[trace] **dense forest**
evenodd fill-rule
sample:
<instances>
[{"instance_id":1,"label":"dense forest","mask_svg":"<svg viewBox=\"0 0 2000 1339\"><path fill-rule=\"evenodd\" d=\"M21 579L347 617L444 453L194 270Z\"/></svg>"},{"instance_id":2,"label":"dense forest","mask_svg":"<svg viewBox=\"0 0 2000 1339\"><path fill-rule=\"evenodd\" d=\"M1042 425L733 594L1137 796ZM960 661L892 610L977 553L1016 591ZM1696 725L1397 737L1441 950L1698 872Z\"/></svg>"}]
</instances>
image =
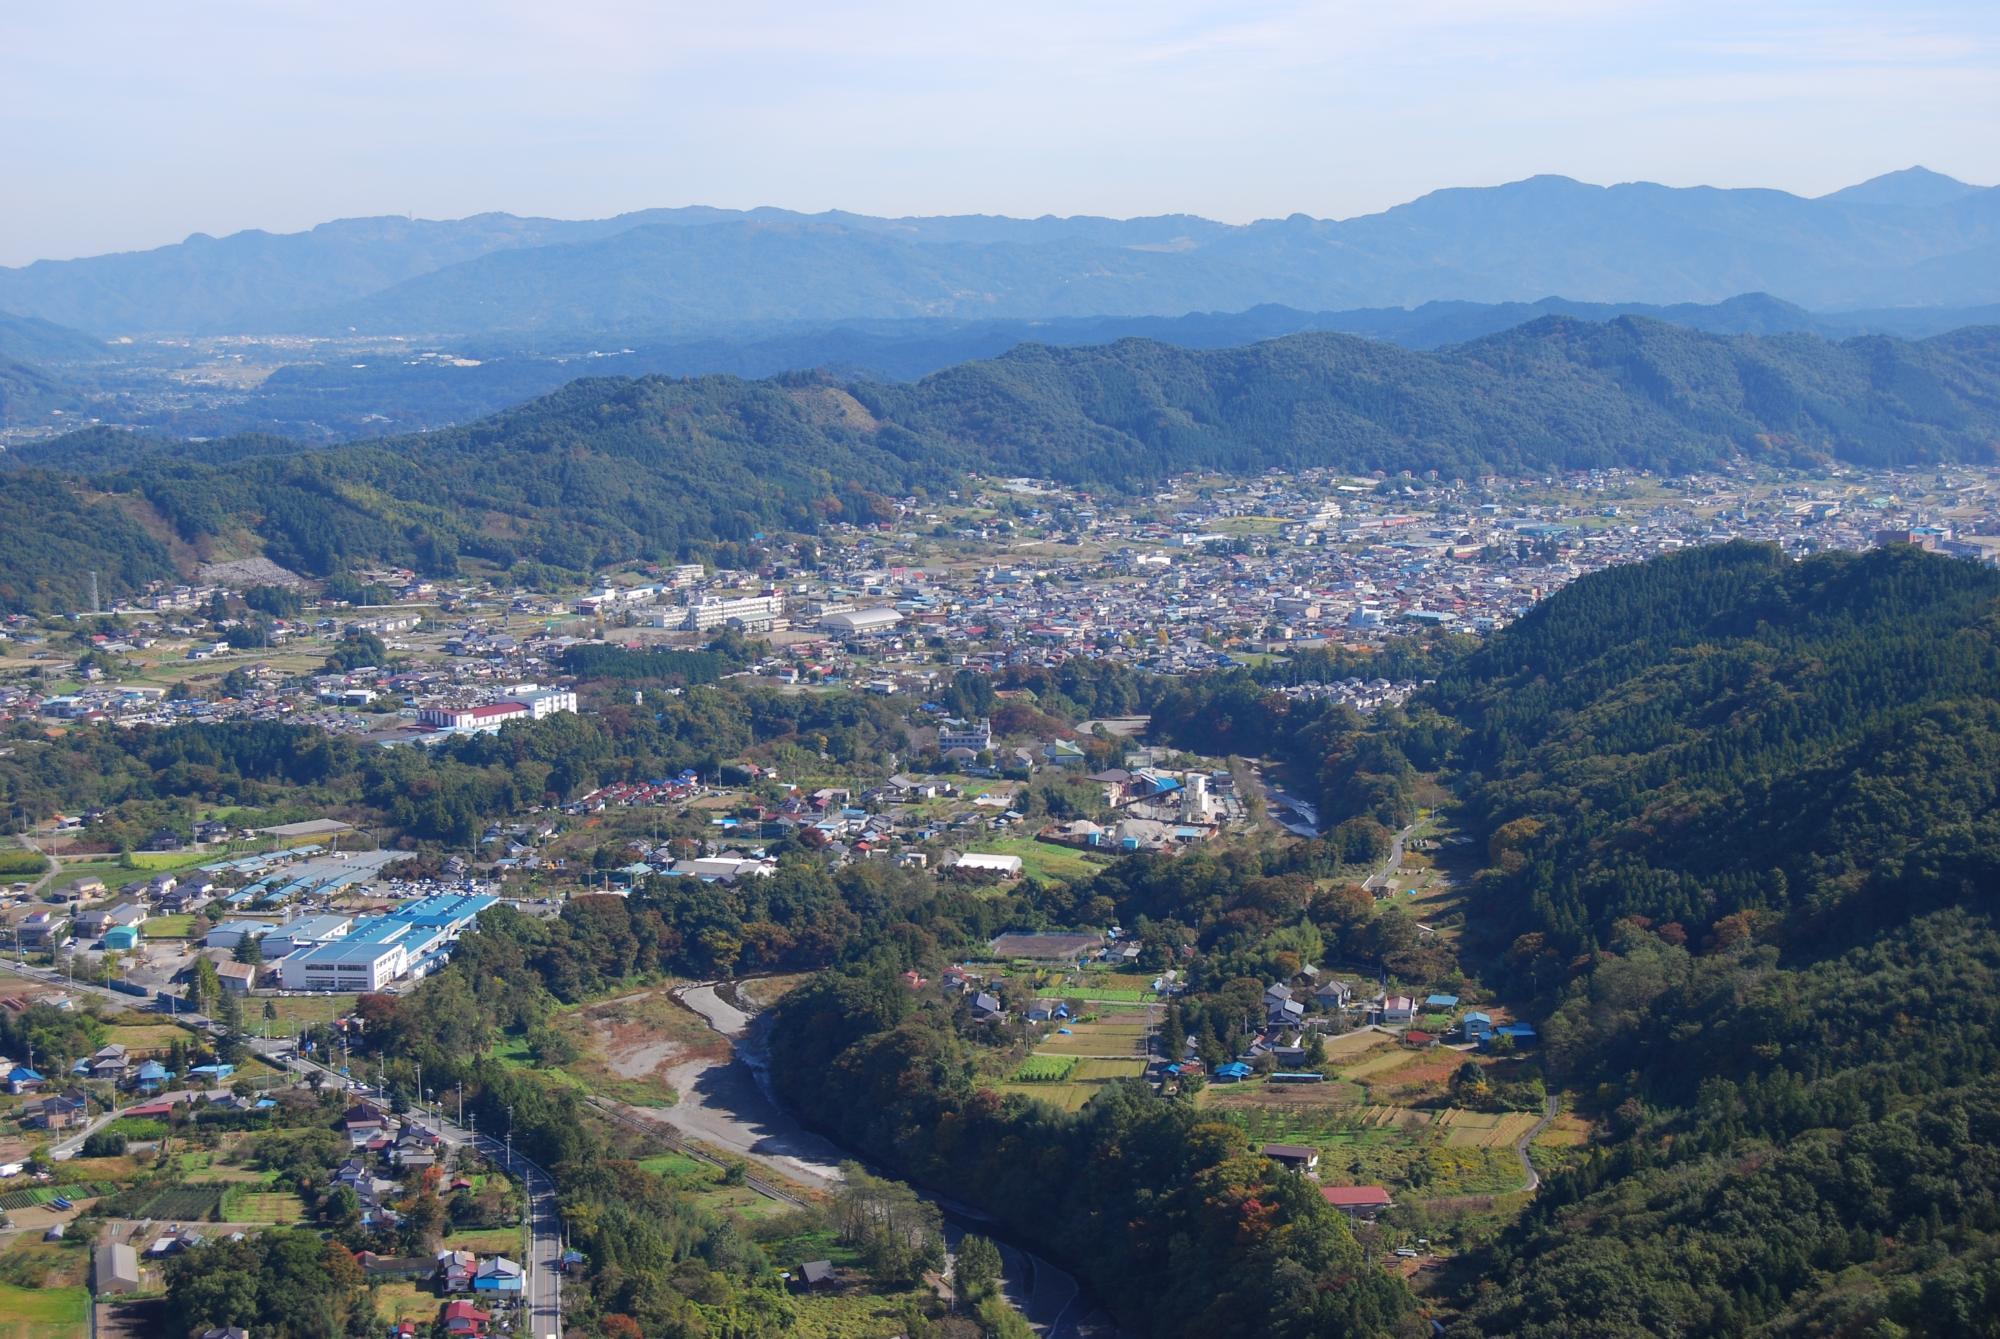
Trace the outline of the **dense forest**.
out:
<instances>
[{"instance_id":1,"label":"dense forest","mask_svg":"<svg viewBox=\"0 0 2000 1339\"><path fill-rule=\"evenodd\" d=\"M762 534L891 519L896 495L938 495L968 472L1032 475L1114 492L1146 488L1174 472L1330 466L1363 471L1436 470L1452 478L1618 465L1679 471L1746 455L1786 464L1986 459L1999 430L2000 329L1973 328L1915 343L1874 336L1832 344L1807 335L1720 337L1630 316L1599 325L1553 316L1434 354L1329 332L1300 334L1242 348L1191 350L1131 339L1091 349L1024 346L998 359L959 366L912 384L842 383L823 375L579 381L530 404L459 429L320 450L252 437L181 447L97 430L8 452L5 465L63 471L77 485L141 500L184 542L251 542L279 563L316 577L383 560L446 576L466 561L583 573L625 558L675 559L752 543ZM61 518L32 509L15 515L11 583L33 597L62 572Z\"/></svg>"},{"instance_id":2,"label":"dense forest","mask_svg":"<svg viewBox=\"0 0 2000 1339\"><path fill-rule=\"evenodd\" d=\"M2000 1088L1993 1077L2000 1054L2000 937L1991 890L1999 885L2000 573L1904 548L1791 562L1768 547L1730 544L1608 570L1576 582L1482 646L1436 662L1437 687L1372 720L1285 699L1240 675L1187 685L1168 696L1157 729L1189 735L1220 732L1249 753L1260 741L1316 774L1334 813L1394 824L1410 818L1419 777L1443 783L1484 864L1468 899L1469 967L1535 1005L1543 1065L1605 1119L1610 1137L1579 1167L1550 1179L1525 1220L1466 1268L1458 1335L1990 1334L2000 1292Z\"/></svg>"}]
</instances>

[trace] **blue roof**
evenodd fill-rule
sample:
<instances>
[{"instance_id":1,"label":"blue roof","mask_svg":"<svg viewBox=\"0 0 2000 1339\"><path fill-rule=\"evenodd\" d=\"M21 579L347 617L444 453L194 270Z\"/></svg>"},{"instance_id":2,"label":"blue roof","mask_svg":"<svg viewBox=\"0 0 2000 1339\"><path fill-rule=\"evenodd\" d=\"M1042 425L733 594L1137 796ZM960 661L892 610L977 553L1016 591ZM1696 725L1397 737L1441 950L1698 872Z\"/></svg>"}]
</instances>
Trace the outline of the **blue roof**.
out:
<instances>
[{"instance_id":1,"label":"blue roof","mask_svg":"<svg viewBox=\"0 0 2000 1339\"><path fill-rule=\"evenodd\" d=\"M1216 1074L1237 1077L1247 1076L1253 1072L1250 1066L1241 1062L1230 1062L1217 1067Z\"/></svg>"},{"instance_id":2,"label":"blue roof","mask_svg":"<svg viewBox=\"0 0 2000 1339\"><path fill-rule=\"evenodd\" d=\"M1490 1023L1491 1019L1489 1015L1480 1011L1471 1011L1465 1015L1464 1021L1468 1023L1475 1022L1485 1022Z\"/></svg>"},{"instance_id":3,"label":"blue roof","mask_svg":"<svg viewBox=\"0 0 2000 1339\"><path fill-rule=\"evenodd\" d=\"M1425 1004L1430 1007L1443 1008L1455 1007L1459 1002L1459 997L1448 994L1433 994L1426 997Z\"/></svg>"}]
</instances>

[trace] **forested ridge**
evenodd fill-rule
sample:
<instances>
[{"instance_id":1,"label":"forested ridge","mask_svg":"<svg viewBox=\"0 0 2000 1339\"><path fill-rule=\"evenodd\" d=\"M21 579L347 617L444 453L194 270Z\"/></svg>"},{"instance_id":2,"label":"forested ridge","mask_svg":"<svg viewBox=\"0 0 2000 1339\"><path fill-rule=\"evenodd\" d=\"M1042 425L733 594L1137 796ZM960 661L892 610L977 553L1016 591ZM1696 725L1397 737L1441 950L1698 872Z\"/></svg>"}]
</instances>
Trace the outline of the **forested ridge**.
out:
<instances>
[{"instance_id":1,"label":"forested ridge","mask_svg":"<svg viewBox=\"0 0 2000 1339\"><path fill-rule=\"evenodd\" d=\"M1352 822L1407 822L1419 776L1443 780L1484 865L1467 902L1468 965L1524 1002L1541 1027L1543 1064L1605 1122L1608 1136L1577 1168L1550 1178L1522 1223L1461 1268L1458 1335L1992 1334L2000 1308L2000 1080L2000 938L1993 890L2000 885L2000 573L1904 548L1791 562L1769 547L1739 544L1678 554L1582 578L1480 647L1431 647L1436 686L1376 720L1280 697L1241 675L1170 691L1154 725L1170 733L1220 733L1245 752L1267 738L1296 766L1317 767L1323 799Z\"/></svg>"},{"instance_id":2,"label":"forested ridge","mask_svg":"<svg viewBox=\"0 0 2000 1339\"><path fill-rule=\"evenodd\" d=\"M1989 460L2000 437L2000 328L1970 328L1916 343L1872 336L1832 344L1807 335L1719 337L1632 316L1600 324L1551 317L1433 354L1321 331L1234 349L1183 349L1140 340L1065 350L1030 345L911 383L843 383L826 376L585 379L521 407L466 426L361 445L313 449L262 436L180 446L97 430L10 451L4 464L63 473L76 485L144 501L186 543L249 542L285 566L320 577L362 562L390 561L446 576L470 558L502 569L583 573L624 558L672 559L754 542L759 534L890 519L895 495L938 495L968 472L1047 477L1113 493L1150 487L1171 473L1327 466L1362 471L1436 470L1449 477L1630 465L1674 472L1746 456L1781 464ZM19 514L13 585L34 594L59 579L57 526L32 509Z\"/></svg>"}]
</instances>

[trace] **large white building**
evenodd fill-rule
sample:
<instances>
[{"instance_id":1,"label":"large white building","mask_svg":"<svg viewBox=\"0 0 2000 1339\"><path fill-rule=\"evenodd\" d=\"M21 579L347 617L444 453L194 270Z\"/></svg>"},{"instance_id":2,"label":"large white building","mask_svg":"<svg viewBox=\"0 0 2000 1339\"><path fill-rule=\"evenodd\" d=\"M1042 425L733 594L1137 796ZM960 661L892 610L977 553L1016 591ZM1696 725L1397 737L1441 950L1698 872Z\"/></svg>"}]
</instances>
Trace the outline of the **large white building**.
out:
<instances>
[{"instance_id":1,"label":"large white building","mask_svg":"<svg viewBox=\"0 0 2000 1339\"><path fill-rule=\"evenodd\" d=\"M840 635L856 636L877 635L893 631L903 620L903 616L894 608L879 606L825 614L818 623L822 630Z\"/></svg>"},{"instance_id":2,"label":"large white building","mask_svg":"<svg viewBox=\"0 0 2000 1339\"><path fill-rule=\"evenodd\" d=\"M372 934L358 934L301 949L284 957L278 968L282 987L288 990L373 992L409 972L411 927L398 924Z\"/></svg>"},{"instance_id":3,"label":"large white building","mask_svg":"<svg viewBox=\"0 0 2000 1339\"><path fill-rule=\"evenodd\" d=\"M699 596L688 605L683 625L685 629L698 631L719 627L733 620L748 623L775 619L785 615L786 597L781 593L765 595L738 597Z\"/></svg>"}]
</instances>

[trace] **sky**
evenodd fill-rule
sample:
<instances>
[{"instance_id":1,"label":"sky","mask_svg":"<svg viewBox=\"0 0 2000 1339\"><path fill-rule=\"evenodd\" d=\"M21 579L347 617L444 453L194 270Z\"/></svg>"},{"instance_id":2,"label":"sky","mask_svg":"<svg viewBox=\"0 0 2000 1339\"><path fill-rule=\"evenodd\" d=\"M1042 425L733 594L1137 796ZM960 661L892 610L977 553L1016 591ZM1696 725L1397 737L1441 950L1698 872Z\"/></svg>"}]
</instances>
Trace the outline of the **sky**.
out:
<instances>
[{"instance_id":1,"label":"sky","mask_svg":"<svg viewBox=\"0 0 2000 1339\"><path fill-rule=\"evenodd\" d=\"M872 213L1197 214L1233 222L1299 213L1338 218L1379 210L1439 187L1494 184L1548 171L1591 181L1776 187L1811 196L1916 162L1978 184L2000 183L2000 4L1805 0L1298 0L1006 0L996 3L745 0L694 5L675 0L98 0L0 8L0 265L167 245L195 232L292 231L336 218L388 213L447 219L490 210L579 218L684 203Z\"/></svg>"}]
</instances>

